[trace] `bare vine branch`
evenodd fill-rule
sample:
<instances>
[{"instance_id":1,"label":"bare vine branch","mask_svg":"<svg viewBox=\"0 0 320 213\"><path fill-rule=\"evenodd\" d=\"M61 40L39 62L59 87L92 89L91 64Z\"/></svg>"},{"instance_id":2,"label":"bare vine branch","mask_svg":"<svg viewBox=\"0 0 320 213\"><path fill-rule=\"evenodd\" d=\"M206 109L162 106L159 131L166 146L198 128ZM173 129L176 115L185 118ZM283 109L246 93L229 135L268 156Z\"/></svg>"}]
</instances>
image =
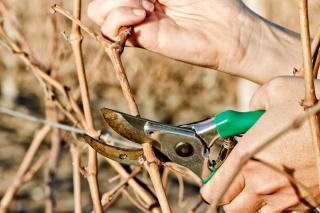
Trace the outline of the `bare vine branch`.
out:
<instances>
[{"instance_id":1,"label":"bare vine branch","mask_svg":"<svg viewBox=\"0 0 320 213\"><path fill-rule=\"evenodd\" d=\"M44 139L51 129L49 126L44 126L36 133L32 141L24 158L21 163L19 168L14 178L12 183L8 188L1 200L0 207L1 212L6 212L12 200L24 181L23 180L30 167L32 161L39 147L40 146Z\"/></svg>"},{"instance_id":2,"label":"bare vine branch","mask_svg":"<svg viewBox=\"0 0 320 213\"><path fill-rule=\"evenodd\" d=\"M72 158L73 177L73 183L74 201L74 212L77 213L81 213L82 211L81 191L80 169L80 159L81 155L80 154L80 150L76 145L72 144L70 146L70 151Z\"/></svg>"},{"instance_id":3,"label":"bare vine branch","mask_svg":"<svg viewBox=\"0 0 320 213\"><path fill-rule=\"evenodd\" d=\"M81 94L81 98L86 122L86 129L91 135L95 136L99 135L95 129L92 116L88 87L85 71L83 60L82 47L81 45L82 41L82 37L80 28L73 20L72 27L70 36L70 40L75 58L78 79L80 87ZM88 166L86 169L87 175L86 175L89 185L92 200L94 208L94 212L98 213L102 213L102 206L101 206L99 189L97 177L97 153L92 147L88 146ZM80 20L81 14L81 0L73 0L73 16Z\"/></svg>"},{"instance_id":4,"label":"bare vine branch","mask_svg":"<svg viewBox=\"0 0 320 213\"><path fill-rule=\"evenodd\" d=\"M305 83L305 98L303 102L303 105L307 111L318 102L315 91L315 90L312 61L311 53L310 36L309 24L308 11L308 0L299 0L299 12L300 16L301 34L301 38L303 54L304 69L305 71L304 75ZM317 161L318 179L318 186L320 190L320 131L319 120L317 114L310 114L309 119L310 124L311 128L313 145L314 147Z\"/></svg>"}]
</instances>

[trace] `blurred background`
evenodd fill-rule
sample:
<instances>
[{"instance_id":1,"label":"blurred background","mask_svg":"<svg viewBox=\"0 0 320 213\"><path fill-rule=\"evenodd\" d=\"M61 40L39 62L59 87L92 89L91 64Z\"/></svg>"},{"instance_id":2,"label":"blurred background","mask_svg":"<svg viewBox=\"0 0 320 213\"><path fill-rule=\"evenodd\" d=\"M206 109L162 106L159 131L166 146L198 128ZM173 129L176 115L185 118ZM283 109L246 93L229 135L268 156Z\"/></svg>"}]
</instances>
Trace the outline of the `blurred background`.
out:
<instances>
[{"instance_id":1,"label":"blurred background","mask_svg":"<svg viewBox=\"0 0 320 213\"><path fill-rule=\"evenodd\" d=\"M142 116L157 121L173 124L187 123L206 118L226 109L235 109L246 110L251 96L257 86L249 82L212 70L186 64L145 51L132 48L126 48L122 58L136 100ZM77 88L77 79L71 47L67 39L71 23L63 17L56 15L57 25L53 23L49 7L54 1L22 0L1 0L10 10L9 15L18 29L20 29L30 47L33 56L47 67L53 66L56 70L56 79L71 88ZM0 45L0 106L44 118L44 95L41 87L35 78L18 57ZM97 128L104 128L102 119L98 112L99 108L106 107L127 112L127 106L111 64L101 47L94 41L84 34L83 46L86 66L88 73L90 94ZM12 180L36 130L40 125L7 116L0 114L0 196L1 198ZM246 0L245 2L250 8L266 18L295 31L299 32L299 18L296 0ZM33 180L22 187L11 206L10 211L15 212L43 212L46 194L44 189L45 167ZM66 143L62 148L58 164L56 186L57 212L73 212L71 159L68 146ZM109 183L107 179L117 174L103 160L99 160L100 171L99 176L102 191L109 191L115 183ZM315 32L320 22L320 0L310 0L311 34ZM176 178L170 177L170 201L176 210L181 209L181 205L176 204L178 186ZM122 199L111 208L110 212L132 212L132 205ZM83 204L88 213L91 208L89 190L86 181L82 178ZM193 201L198 197L195 186L187 182L185 200ZM86 17L86 8L89 1L83 0L83 21L98 32L100 30ZM17 34L10 25L4 23L6 30L12 38L17 38ZM72 9L72 1L57 1L68 10ZM50 148L50 142L42 144L40 153ZM182 208L188 209L188 201ZM83 163L87 156L83 156Z\"/></svg>"}]
</instances>

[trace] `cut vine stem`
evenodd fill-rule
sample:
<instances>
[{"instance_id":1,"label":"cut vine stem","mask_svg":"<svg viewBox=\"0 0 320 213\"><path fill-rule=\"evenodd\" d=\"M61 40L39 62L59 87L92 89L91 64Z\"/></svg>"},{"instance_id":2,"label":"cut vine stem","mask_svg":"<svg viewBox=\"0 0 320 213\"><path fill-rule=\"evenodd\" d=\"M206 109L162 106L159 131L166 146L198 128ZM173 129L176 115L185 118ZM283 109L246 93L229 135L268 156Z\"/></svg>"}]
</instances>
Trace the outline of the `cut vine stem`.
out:
<instances>
[{"instance_id":1,"label":"cut vine stem","mask_svg":"<svg viewBox=\"0 0 320 213\"><path fill-rule=\"evenodd\" d=\"M137 116L139 115L138 107L131 92L130 86L123 67L120 56L120 53L129 34L126 29L122 29L119 35L119 41L112 45L106 50L111 60L117 75L118 80L120 81L120 85L129 107L129 110L132 115ZM164 187L163 187L159 170L160 163L153 151L151 144L146 143L142 145L144 152L145 159L144 166L148 172L154 187L160 206L162 211L166 213L171 211L168 200L165 193Z\"/></svg>"}]
</instances>

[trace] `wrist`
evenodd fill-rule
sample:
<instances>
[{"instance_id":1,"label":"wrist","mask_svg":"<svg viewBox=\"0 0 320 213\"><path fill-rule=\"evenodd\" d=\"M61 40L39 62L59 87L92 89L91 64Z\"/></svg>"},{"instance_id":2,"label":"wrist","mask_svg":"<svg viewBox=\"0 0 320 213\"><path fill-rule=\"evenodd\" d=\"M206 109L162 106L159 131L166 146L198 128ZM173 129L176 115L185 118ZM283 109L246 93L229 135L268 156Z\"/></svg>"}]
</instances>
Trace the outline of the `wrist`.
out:
<instances>
[{"instance_id":1,"label":"wrist","mask_svg":"<svg viewBox=\"0 0 320 213\"><path fill-rule=\"evenodd\" d=\"M238 39L238 45L232 48L227 48L225 53L221 55L228 55L228 58L219 58L219 62L222 61L218 69L225 72L242 77L260 84L262 84L277 76L286 75L292 75L295 67L301 66L300 47L300 40L298 34L277 25L259 16L246 7L243 13L237 17L237 23L239 30Z\"/></svg>"},{"instance_id":2,"label":"wrist","mask_svg":"<svg viewBox=\"0 0 320 213\"><path fill-rule=\"evenodd\" d=\"M299 36L298 34L292 31L288 30L269 21L262 18L260 18L259 21L260 34L258 39L252 41L248 49L247 57L244 61L244 67L246 71L244 74L248 76L253 72L257 74L252 76L251 75L253 81L262 84L270 80L275 77L280 76L292 76L294 68L299 68L302 62L300 54L301 52L301 48Z\"/></svg>"},{"instance_id":3,"label":"wrist","mask_svg":"<svg viewBox=\"0 0 320 213\"><path fill-rule=\"evenodd\" d=\"M222 34L215 31L214 29L209 32L210 43L215 45L208 49L218 50L218 54L212 54L211 61L217 66L211 66L211 68L234 75L252 80L252 75L254 75L254 66L257 51L260 51L261 45L261 41L264 36L264 32L263 23L259 16L256 15L252 12L243 4L240 11L235 17L228 16L224 23L226 23L225 29ZM217 37L218 34L222 37Z\"/></svg>"}]
</instances>

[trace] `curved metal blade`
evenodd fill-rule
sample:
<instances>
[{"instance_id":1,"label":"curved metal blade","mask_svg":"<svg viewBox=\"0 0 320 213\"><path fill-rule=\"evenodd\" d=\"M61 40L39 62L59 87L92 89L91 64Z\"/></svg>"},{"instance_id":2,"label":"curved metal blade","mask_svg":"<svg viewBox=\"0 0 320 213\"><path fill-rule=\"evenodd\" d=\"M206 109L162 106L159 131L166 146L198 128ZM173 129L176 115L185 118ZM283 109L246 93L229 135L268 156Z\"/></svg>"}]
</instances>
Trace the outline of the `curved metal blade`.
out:
<instances>
[{"instance_id":1,"label":"curved metal blade","mask_svg":"<svg viewBox=\"0 0 320 213\"><path fill-rule=\"evenodd\" d=\"M141 149L128 149L117 147L112 146L101 142L87 135L81 135L80 137L84 142L88 144L95 150L100 154L110 159L117 161L117 162L126 164L130 165L134 164L137 165L141 165L139 164L139 160L143 155L143 150Z\"/></svg>"},{"instance_id":2,"label":"curved metal blade","mask_svg":"<svg viewBox=\"0 0 320 213\"><path fill-rule=\"evenodd\" d=\"M168 160L174 162L187 168L199 176L201 175L203 164L204 166L204 160L205 146L193 130L180 127L176 127L159 123L154 121L129 115L124 113L105 108L101 109L101 111L105 120L112 129L122 136L130 140L139 144L148 143L153 143L153 145L160 145L160 147L156 149L160 153ZM187 146L188 152L187 154L179 154L177 150L181 142L183 147ZM155 155L159 156L161 155L157 154Z\"/></svg>"},{"instance_id":3,"label":"curved metal blade","mask_svg":"<svg viewBox=\"0 0 320 213\"><path fill-rule=\"evenodd\" d=\"M144 127L146 123L147 122L151 122L156 123L153 121L133 116L106 108L103 108L100 110L105 120L112 129L122 136L126 138L131 141L135 142L139 144L147 143L151 143L155 142L154 140L148 137L147 136L144 131Z\"/></svg>"}]
</instances>

